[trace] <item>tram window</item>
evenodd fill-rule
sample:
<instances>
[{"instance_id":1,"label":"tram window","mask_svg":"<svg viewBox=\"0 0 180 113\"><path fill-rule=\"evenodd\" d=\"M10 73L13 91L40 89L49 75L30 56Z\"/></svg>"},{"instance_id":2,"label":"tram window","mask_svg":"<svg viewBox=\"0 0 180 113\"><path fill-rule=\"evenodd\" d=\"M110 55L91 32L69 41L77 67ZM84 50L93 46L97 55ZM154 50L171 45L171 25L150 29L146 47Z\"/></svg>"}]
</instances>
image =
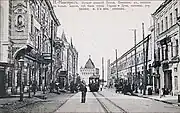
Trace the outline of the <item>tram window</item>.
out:
<instances>
[{"instance_id":1,"label":"tram window","mask_svg":"<svg viewBox=\"0 0 180 113\"><path fill-rule=\"evenodd\" d=\"M93 82L94 84L94 80L93 78Z\"/></svg>"},{"instance_id":2,"label":"tram window","mask_svg":"<svg viewBox=\"0 0 180 113\"><path fill-rule=\"evenodd\" d=\"M92 83L92 80L90 80L90 83Z\"/></svg>"}]
</instances>

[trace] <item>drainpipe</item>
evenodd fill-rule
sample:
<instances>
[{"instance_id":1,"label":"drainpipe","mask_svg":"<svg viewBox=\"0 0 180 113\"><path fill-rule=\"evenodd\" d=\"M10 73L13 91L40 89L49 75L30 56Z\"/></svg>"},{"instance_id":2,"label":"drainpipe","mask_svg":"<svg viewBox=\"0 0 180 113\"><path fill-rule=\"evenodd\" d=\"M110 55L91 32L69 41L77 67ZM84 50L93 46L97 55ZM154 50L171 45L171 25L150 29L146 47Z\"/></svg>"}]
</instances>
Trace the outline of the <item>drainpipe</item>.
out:
<instances>
[{"instance_id":1,"label":"drainpipe","mask_svg":"<svg viewBox=\"0 0 180 113\"><path fill-rule=\"evenodd\" d=\"M179 41L180 39L180 22L177 22L177 23L179 27ZM180 91L178 94L178 102L180 102ZM180 41L178 42L180 43ZM178 85L178 87L179 87L179 86ZM179 45L180 45L180 44L179 44Z\"/></svg>"}]
</instances>

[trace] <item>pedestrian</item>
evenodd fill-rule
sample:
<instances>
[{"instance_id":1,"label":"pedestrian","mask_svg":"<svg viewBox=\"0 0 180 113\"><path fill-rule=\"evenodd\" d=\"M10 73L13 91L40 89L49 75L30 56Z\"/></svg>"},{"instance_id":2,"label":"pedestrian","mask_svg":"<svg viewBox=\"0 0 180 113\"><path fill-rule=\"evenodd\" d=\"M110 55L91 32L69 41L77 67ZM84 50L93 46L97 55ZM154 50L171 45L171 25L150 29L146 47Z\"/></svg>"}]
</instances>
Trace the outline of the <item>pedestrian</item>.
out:
<instances>
[{"instance_id":1,"label":"pedestrian","mask_svg":"<svg viewBox=\"0 0 180 113\"><path fill-rule=\"evenodd\" d=\"M87 90L86 85L82 83L81 86L80 90L81 90L82 93L81 98L81 103L85 103L86 99L86 94Z\"/></svg>"},{"instance_id":2,"label":"pedestrian","mask_svg":"<svg viewBox=\"0 0 180 113\"><path fill-rule=\"evenodd\" d=\"M141 83L140 88L140 92L142 95L143 86Z\"/></svg>"},{"instance_id":3,"label":"pedestrian","mask_svg":"<svg viewBox=\"0 0 180 113\"><path fill-rule=\"evenodd\" d=\"M34 81L32 85L32 89L35 96L37 85L35 81Z\"/></svg>"},{"instance_id":4,"label":"pedestrian","mask_svg":"<svg viewBox=\"0 0 180 113\"><path fill-rule=\"evenodd\" d=\"M163 97L165 97L165 88L162 88L161 92L160 90L160 98Z\"/></svg>"},{"instance_id":5,"label":"pedestrian","mask_svg":"<svg viewBox=\"0 0 180 113\"><path fill-rule=\"evenodd\" d=\"M70 89L71 93L74 93L74 81L71 81L70 85Z\"/></svg>"},{"instance_id":6,"label":"pedestrian","mask_svg":"<svg viewBox=\"0 0 180 113\"><path fill-rule=\"evenodd\" d=\"M133 82L132 87L132 91L136 90L135 89L135 84Z\"/></svg>"},{"instance_id":7,"label":"pedestrian","mask_svg":"<svg viewBox=\"0 0 180 113\"><path fill-rule=\"evenodd\" d=\"M51 94L53 92L52 88L53 90L53 82L51 80L50 85L50 92Z\"/></svg>"},{"instance_id":8,"label":"pedestrian","mask_svg":"<svg viewBox=\"0 0 180 113\"><path fill-rule=\"evenodd\" d=\"M166 88L162 88L163 91L163 95L161 95L165 97L166 90L164 89Z\"/></svg>"},{"instance_id":9,"label":"pedestrian","mask_svg":"<svg viewBox=\"0 0 180 113\"><path fill-rule=\"evenodd\" d=\"M128 83L127 87L128 89L128 91L132 96L133 92L131 88L131 84L129 83Z\"/></svg>"},{"instance_id":10,"label":"pedestrian","mask_svg":"<svg viewBox=\"0 0 180 113\"><path fill-rule=\"evenodd\" d=\"M103 87L101 83L100 88L101 92L102 91Z\"/></svg>"}]
</instances>

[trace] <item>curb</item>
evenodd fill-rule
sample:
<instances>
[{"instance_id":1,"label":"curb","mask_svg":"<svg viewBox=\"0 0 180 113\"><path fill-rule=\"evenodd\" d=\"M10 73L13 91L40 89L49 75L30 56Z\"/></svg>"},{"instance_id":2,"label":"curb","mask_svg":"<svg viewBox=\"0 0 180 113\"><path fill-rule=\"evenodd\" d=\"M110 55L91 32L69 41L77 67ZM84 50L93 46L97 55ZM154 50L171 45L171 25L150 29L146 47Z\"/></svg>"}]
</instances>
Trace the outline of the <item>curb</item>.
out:
<instances>
[{"instance_id":1,"label":"curb","mask_svg":"<svg viewBox=\"0 0 180 113\"><path fill-rule=\"evenodd\" d=\"M155 99L144 96L136 95L138 94L133 94L133 96L142 97L140 98L145 98L157 101L162 102L164 103L173 105L178 106L180 107L180 104L176 103L178 104L170 102L162 100Z\"/></svg>"}]
</instances>

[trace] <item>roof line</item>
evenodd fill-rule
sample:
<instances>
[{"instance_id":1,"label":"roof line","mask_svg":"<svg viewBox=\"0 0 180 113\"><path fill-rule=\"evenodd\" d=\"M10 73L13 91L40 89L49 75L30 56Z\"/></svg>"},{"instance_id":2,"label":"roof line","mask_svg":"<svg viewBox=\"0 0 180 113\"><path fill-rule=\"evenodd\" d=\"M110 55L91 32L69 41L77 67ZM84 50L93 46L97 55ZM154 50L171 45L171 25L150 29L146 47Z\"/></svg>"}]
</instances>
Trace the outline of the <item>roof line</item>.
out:
<instances>
[{"instance_id":1,"label":"roof line","mask_svg":"<svg viewBox=\"0 0 180 113\"><path fill-rule=\"evenodd\" d=\"M55 14L53 7L50 1L51 0L45 0L45 2L46 2L51 13L50 13L52 17L57 25L58 26L60 26L61 25Z\"/></svg>"},{"instance_id":2,"label":"roof line","mask_svg":"<svg viewBox=\"0 0 180 113\"><path fill-rule=\"evenodd\" d=\"M172 1L173 0L165 0L156 10L153 14L154 15L161 11L166 5Z\"/></svg>"},{"instance_id":3,"label":"roof line","mask_svg":"<svg viewBox=\"0 0 180 113\"><path fill-rule=\"evenodd\" d=\"M134 46L126 52L117 59L117 61L118 61L123 58L128 54L132 52L135 48L135 46ZM136 48L140 47L140 46L144 41L148 41L147 40L150 35L150 33L147 37L142 40L137 44L136 43ZM114 61L109 65L112 65L116 63L116 59L115 61Z\"/></svg>"}]
</instances>

